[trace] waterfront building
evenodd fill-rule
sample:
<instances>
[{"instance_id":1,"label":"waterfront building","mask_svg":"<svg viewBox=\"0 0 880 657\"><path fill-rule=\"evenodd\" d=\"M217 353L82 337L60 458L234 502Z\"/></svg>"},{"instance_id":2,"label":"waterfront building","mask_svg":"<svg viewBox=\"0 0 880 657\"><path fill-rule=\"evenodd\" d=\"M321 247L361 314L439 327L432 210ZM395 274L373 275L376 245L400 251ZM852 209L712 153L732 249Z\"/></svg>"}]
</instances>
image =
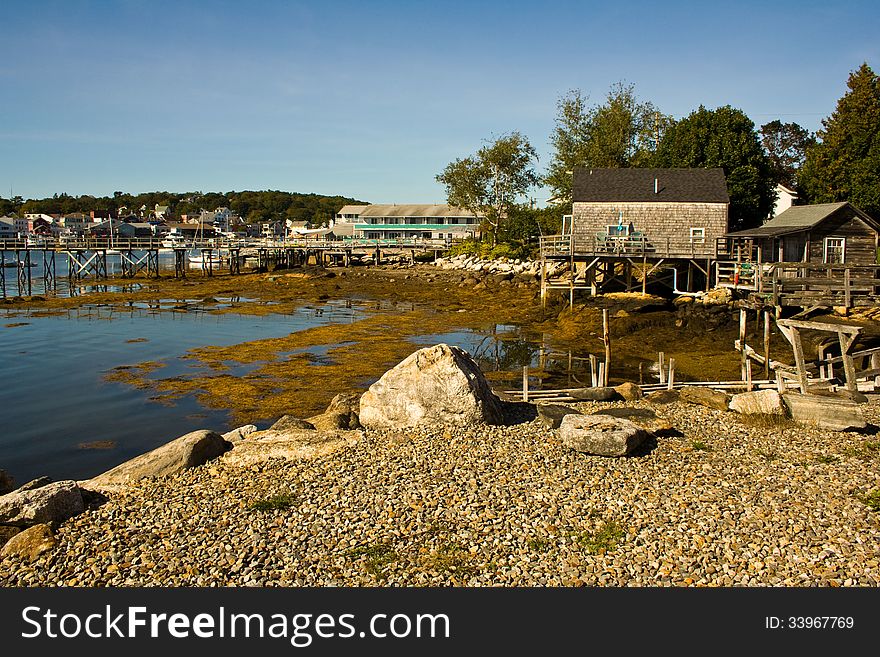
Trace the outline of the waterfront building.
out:
<instances>
[{"instance_id":1,"label":"waterfront building","mask_svg":"<svg viewBox=\"0 0 880 657\"><path fill-rule=\"evenodd\" d=\"M434 239L457 240L479 236L481 217L464 209L445 204L372 204L360 206L350 205L345 206L338 212L333 226L337 234L348 232L343 224L353 224L352 236L368 239Z\"/></svg>"}]
</instances>

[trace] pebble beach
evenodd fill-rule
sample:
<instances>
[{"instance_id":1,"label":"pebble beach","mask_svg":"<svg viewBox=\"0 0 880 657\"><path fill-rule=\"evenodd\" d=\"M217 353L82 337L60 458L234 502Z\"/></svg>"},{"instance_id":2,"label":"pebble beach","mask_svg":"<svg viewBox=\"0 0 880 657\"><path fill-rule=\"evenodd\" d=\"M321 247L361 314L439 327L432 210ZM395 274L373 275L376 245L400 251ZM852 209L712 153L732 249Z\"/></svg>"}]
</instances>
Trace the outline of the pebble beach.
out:
<instances>
[{"instance_id":1,"label":"pebble beach","mask_svg":"<svg viewBox=\"0 0 880 657\"><path fill-rule=\"evenodd\" d=\"M877 586L880 582L880 513L876 509L880 444L875 434L880 421L880 400L873 396L862 408L870 429L859 432L826 431L783 422L761 426L736 414L680 402L579 402L570 405L584 413L617 406L651 408L675 429L660 434L636 455L620 458L591 456L563 447L557 432L544 426L528 404L507 404L505 426L439 427L364 431L334 451L299 460L269 459L243 466L224 457L169 477L144 479L57 527L58 546L32 562L8 555L0 568L0 586L613 586Z\"/></svg>"}]
</instances>

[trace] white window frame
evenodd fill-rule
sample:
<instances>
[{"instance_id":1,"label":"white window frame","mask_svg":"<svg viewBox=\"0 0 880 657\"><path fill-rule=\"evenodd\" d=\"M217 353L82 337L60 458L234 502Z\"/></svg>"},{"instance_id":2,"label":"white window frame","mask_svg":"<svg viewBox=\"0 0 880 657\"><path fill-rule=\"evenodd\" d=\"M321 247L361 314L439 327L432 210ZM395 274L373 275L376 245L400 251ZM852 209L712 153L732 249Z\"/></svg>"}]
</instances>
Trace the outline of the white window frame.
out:
<instances>
[{"instance_id":1,"label":"white window frame","mask_svg":"<svg viewBox=\"0 0 880 657\"><path fill-rule=\"evenodd\" d=\"M630 230L630 223L625 223L620 225L616 224L610 224L606 225L606 235L613 236L629 236L631 231Z\"/></svg>"},{"instance_id":2,"label":"white window frame","mask_svg":"<svg viewBox=\"0 0 880 657\"><path fill-rule=\"evenodd\" d=\"M705 244L706 238L705 231L705 227L689 227L689 235L691 243L698 244Z\"/></svg>"},{"instance_id":3,"label":"white window frame","mask_svg":"<svg viewBox=\"0 0 880 657\"><path fill-rule=\"evenodd\" d=\"M842 237L825 237L823 245L823 264L841 264L845 263L846 249L846 238ZM840 260L836 262L829 262L829 247L836 249L839 247L840 251ZM831 242L839 242L839 245L831 246Z\"/></svg>"}]
</instances>

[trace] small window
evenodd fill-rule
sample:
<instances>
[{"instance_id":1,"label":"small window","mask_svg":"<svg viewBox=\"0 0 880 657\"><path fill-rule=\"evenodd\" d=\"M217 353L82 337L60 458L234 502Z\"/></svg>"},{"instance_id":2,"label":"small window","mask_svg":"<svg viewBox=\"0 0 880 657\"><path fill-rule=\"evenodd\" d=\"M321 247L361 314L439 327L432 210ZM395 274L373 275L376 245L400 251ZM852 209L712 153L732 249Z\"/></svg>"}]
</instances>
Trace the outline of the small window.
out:
<instances>
[{"instance_id":1,"label":"small window","mask_svg":"<svg viewBox=\"0 0 880 657\"><path fill-rule=\"evenodd\" d=\"M845 238L837 237L826 237L824 241L824 264L842 264L845 260Z\"/></svg>"},{"instance_id":2,"label":"small window","mask_svg":"<svg viewBox=\"0 0 880 657\"><path fill-rule=\"evenodd\" d=\"M705 227L692 227L689 229L690 233L690 239L692 243L701 244L705 244Z\"/></svg>"},{"instance_id":3,"label":"small window","mask_svg":"<svg viewBox=\"0 0 880 657\"><path fill-rule=\"evenodd\" d=\"M606 226L606 234L611 236L622 235L629 235L631 226L630 224L611 224Z\"/></svg>"}]
</instances>

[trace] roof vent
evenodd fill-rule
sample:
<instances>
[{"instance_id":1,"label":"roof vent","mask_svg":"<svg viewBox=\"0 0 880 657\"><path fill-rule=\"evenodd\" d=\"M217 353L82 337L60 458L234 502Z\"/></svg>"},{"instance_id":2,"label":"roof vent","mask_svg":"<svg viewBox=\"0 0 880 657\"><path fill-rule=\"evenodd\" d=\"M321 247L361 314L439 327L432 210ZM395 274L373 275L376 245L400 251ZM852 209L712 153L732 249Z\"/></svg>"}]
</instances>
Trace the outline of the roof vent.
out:
<instances>
[{"instance_id":1,"label":"roof vent","mask_svg":"<svg viewBox=\"0 0 880 657\"><path fill-rule=\"evenodd\" d=\"M659 185L658 180L655 176L654 183L654 193L657 194L659 193Z\"/></svg>"}]
</instances>

